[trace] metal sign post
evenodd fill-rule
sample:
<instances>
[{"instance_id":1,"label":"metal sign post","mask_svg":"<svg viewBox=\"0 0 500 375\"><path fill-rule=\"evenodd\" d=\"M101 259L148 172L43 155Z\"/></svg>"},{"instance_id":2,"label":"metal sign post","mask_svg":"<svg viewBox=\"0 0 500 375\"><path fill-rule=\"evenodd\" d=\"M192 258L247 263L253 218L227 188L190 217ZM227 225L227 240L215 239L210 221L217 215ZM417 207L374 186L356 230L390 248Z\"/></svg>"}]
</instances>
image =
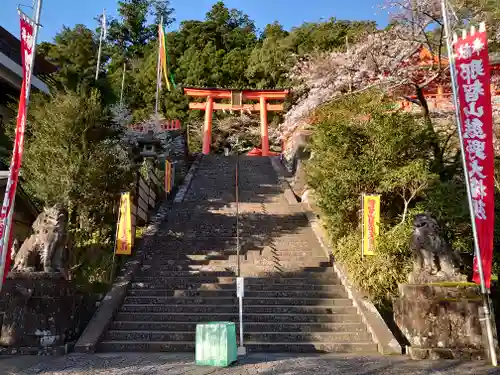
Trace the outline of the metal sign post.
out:
<instances>
[{"instance_id":1,"label":"metal sign post","mask_svg":"<svg viewBox=\"0 0 500 375\"><path fill-rule=\"evenodd\" d=\"M237 277L237 295L239 302L239 326L240 340L240 344L238 348L238 356L242 356L246 355L246 348L244 347L243 328L243 308L244 286L244 278L242 277Z\"/></svg>"}]
</instances>

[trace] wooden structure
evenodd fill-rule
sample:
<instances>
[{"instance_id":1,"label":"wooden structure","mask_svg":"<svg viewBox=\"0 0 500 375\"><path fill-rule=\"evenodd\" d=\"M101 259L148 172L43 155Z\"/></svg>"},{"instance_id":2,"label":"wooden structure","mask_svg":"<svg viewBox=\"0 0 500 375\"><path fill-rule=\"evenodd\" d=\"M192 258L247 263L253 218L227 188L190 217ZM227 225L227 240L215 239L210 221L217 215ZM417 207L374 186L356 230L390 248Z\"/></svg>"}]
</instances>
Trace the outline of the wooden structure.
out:
<instances>
[{"instance_id":1,"label":"wooden structure","mask_svg":"<svg viewBox=\"0 0 500 375\"><path fill-rule=\"evenodd\" d=\"M147 179L142 176L139 172L137 172L135 189L132 193L133 202L132 207L132 225L136 224L143 225L149 221L149 214L155 207L158 201L161 200L163 195L161 193L163 189L162 183L162 178L158 176L155 172L149 170Z\"/></svg>"},{"instance_id":2,"label":"wooden structure","mask_svg":"<svg viewBox=\"0 0 500 375\"><path fill-rule=\"evenodd\" d=\"M213 88L190 88L188 87L184 89L184 94L196 98L206 98L206 102L193 102L189 103L189 109L205 111L205 116L203 136L203 154L209 154L211 144L212 118L214 110L256 112L260 112L261 128L261 142L262 156L269 156L269 143L267 113L269 111L283 111L283 103L270 103L278 101L283 102L288 94L289 90L240 90ZM248 104L244 104L243 101L258 101L258 103ZM216 98L230 102L224 103L215 102Z\"/></svg>"},{"instance_id":3,"label":"wooden structure","mask_svg":"<svg viewBox=\"0 0 500 375\"><path fill-rule=\"evenodd\" d=\"M181 124L180 120L162 120L158 122L140 123L133 124L128 127L131 131L142 133L148 133L148 131L152 131L155 133L159 133L167 131L174 131L181 130Z\"/></svg>"}]
</instances>

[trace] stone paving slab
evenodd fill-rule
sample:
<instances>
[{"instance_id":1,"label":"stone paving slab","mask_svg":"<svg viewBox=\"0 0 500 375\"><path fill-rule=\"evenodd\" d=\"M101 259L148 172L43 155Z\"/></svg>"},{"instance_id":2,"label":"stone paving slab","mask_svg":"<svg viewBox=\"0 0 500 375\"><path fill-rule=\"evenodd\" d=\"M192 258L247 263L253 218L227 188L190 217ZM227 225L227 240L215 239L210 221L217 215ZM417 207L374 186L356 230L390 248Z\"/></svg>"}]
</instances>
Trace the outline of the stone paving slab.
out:
<instances>
[{"instance_id":1,"label":"stone paving slab","mask_svg":"<svg viewBox=\"0 0 500 375\"><path fill-rule=\"evenodd\" d=\"M132 354L73 354L59 358L37 357L17 357L9 359L0 359L0 375L29 375L33 374L50 375L213 375L321 375L402 375L456 375L481 375L500 374L500 369L492 368L483 362L431 361L412 361L402 356L388 357L377 356L369 357L331 355L251 354L229 368L198 367L193 364L193 354ZM39 363L33 366L33 358L38 359Z\"/></svg>"}]
</instances>

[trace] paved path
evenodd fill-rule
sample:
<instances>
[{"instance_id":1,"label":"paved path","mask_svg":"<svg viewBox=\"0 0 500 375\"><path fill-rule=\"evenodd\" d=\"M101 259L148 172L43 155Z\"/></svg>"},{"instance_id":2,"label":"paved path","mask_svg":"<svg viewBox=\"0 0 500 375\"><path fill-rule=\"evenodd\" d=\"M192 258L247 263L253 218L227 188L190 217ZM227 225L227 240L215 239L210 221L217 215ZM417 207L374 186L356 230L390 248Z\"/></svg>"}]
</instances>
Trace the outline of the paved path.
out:
<instances>
[{"instance_id":1,"label":"paved path","mask_svg":"<svg viewBox=\"0 0 500 375\"><path fill-rule=\"evenodd\" d=\"M23 358L18 356L11 359L0 359L0 375L29 375L33 374L50 375L209 375L338 375L426 375L434 374L439 375L473 375L500 374L500 369L490 368L481 362L431 361L412 361L402 357L362 357L335 355L301 355L275 354L271 355L261 354L249 355L243 361L228 368L196 367L193 362L193 354L116 354L82 355L73 354L64 357L54 358L38 357L39 364L33 364L36 357Z\"/></svg>"}]
</instances>

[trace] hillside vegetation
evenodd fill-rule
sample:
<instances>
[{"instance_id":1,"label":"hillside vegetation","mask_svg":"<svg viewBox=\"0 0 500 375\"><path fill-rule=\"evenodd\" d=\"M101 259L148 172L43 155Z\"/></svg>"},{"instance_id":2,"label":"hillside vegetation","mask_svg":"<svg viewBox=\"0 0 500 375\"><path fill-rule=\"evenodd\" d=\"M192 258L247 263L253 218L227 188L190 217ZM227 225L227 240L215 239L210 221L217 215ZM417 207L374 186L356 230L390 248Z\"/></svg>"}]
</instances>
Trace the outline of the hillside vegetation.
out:
<instances>
[{"instance_id":1,"label":"hillside vegetation","mask_svg":"<svg viewBox=\"0 0 500 375\"><path fill-rule=\"evenodd\" d=\"M329 20L303 24L286 31L277 21L258 31L250 17L237 9L230 9L221 1L215 3L203 21L185 20L177 30L171 30L174 12L167 0L122 0L117 3L119 18L108 20L108 35L103 48L102 68L98 80L94 79L100 29L92 30L85 26L63 27L52 42L40 44L40 52L58 67L52 97L35 97L35 104L30 111L30 133L26 135L27 154L24 173L32 195L43 204L59 200L74 211L75 233L86 233L79 242L112 244L112 220L108 205L100 205L103 190L111 203L130 182L130 166L116 144L127 123L149 119L155 105L158 22L162 17L167 28L168 53L177 88L160 92L160 112L166 119L180 119L189 133L193 152L200 148L202 111L188 111L188 99L182 95L182 86L245 88L292 88L285 114L273 114L270 119L274 145L280 145L280 137L291 138L302 129L311 128L314 134L310 146L314 157L305 165L310 185L314 191L334 246L337 259L346 265L354 281L379 302L387 301L395 291L396 283L404 280L409 265L408 242L412 215L429 209L440 218L453 245L465 253L471 253L470 231L459 156L452 126L437 129L437 120L445 123L452 118L450 113L430 111L423 94L430 86L447 80L447 65L439 63L416 69L412 63L421 46L440 58L446 55L439 1L381 0L380 11L390 13L390 24L382 29L371 21ZM383 226L378 256L361 261L359 222L360 196L364 192L382 193ZM258 145L258 122L240 115L217 113L214 122L214 147L219 152L226 139L241 152ZM496 0L453 0L453 6L460 23L453 19L455 29L487 18L491 37L491 51L500 45L500 7ZM411 114L398 112L394 100L404 96L415 96L419 112ZM62 179L57 179L43 164L50 154L59 155L57 170L65 171ZM124 66L126 71L122 106L118 106ZM102 181L102 171L114 171L110 180ZM110 246L100 246L100 252L110 255Z\"/></svg>"}]
</instances>

